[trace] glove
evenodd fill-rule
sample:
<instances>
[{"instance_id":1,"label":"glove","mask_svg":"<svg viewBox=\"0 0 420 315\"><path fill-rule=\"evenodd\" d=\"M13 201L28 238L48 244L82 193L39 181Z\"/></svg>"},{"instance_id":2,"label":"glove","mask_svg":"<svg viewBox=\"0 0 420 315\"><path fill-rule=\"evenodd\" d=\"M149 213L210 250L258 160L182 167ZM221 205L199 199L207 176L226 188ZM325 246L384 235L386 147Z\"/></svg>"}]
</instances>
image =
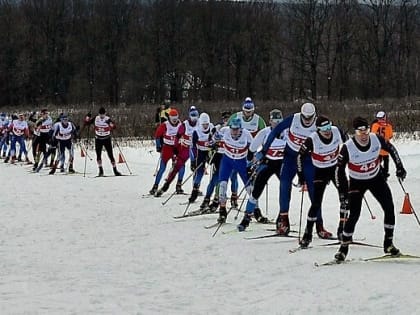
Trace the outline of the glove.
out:
<instances>
[{"instance_id":1,"label":"glove","mask_svg":"<svg viewBox=\"0 0 420 315\"><path fill-rule=\"evenodd\" d=\"M191 160L190 167L192 172L194 172L196 170L197 166L197 160L193 159L195 160Z\"/></svg>"},{"instance_id":2,"label":"glove","mask_svg":"<svg viewBox=\"0 0 420 315\"><path fill-rule=\"evenodd\" d=\"M399 166L397 168L396 175L402 182L406 177L407 173L403 166Z\"/></svg>"},{"instance_id":3,"label":"glove","mask_svg":"<svg viewBox=\"0 0 420 315\"><path fill-rule=\"evenodd\" d=\"M303 186L305 184L305 180L304 175L302 172L298 172L297 174L298 178L298 184L299 186Z\"/></svg>"},{"instance_id":4,"label":"glove","mask_svg":"<svg viewBox=\"0 0 420 315\"><path fill-rule=\"evenodd\" d=\"M259 161L263 161L262 160L265 156L265 155L262 151L258 151L260 152L255 153L254 158L257 162Z\"/></svg>"},{"instance_id":5,"label":"glove","mask_svg":"<svg viewBox=\"0 0 420 315\"><path fill-rule=\"evenodd\" d=\"M247 165L246 168L248 176L248 177L252 177L251 176L254 172L256 164L251 161L247 161Z\"/></svg>"}]
</instances>

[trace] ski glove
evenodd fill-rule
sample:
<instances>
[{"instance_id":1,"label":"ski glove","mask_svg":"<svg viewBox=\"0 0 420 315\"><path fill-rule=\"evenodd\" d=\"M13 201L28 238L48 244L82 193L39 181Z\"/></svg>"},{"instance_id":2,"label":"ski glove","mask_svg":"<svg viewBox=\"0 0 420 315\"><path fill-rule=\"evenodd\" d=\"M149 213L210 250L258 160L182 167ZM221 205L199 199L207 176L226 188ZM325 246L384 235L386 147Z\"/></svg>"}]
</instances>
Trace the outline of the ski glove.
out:
<instances>
[{"instance_id":1,"label":"ski glove","mask_svg":"<svg viewBox=\"0 0 420 315\"><path fill-rule=\"evenodd\" d=\"M298 182L299 186L303 186L305 184L305 180L304 175L302 172L298 172L297 174L298 178Z\"/></svg>"},{"instance_id":2,"label":"ski glove","mask_svg":"<svg viewBox=\"0 0 420 315\"><path fill-rule=\"evenodd\" d=\"M402 182L406 177L407 173L403 166L399 166L397 168L396 175Z\"/></svg>"},{"instance_id":3,"label":"ski glove","mask_svg":"<svg viewBox=\"0 0 420 315\"><path fill-rule=\"evenodd\" d=\"M190 167L191 171L194 172L196 170L197 166L197 160L191 160Z\"/></svg>"}]
</instances>

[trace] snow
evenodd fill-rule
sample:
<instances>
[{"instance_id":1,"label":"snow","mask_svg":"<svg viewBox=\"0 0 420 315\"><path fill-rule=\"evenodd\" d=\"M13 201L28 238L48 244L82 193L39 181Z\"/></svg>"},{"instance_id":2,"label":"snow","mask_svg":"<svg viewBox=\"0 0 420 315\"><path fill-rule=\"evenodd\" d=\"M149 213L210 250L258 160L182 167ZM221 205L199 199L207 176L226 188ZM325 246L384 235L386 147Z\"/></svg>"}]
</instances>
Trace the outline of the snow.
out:
<instances>
[{"instance_id":1,"label":"snow","mask_svg":"<svg viewBox=\"0 0 420 315\"><path fill-rule=\"evenodd\" d=\"M381 255L383 249L351 246L348 258L355 261L344 265L316 268L313 263L331 260L338 247L318 247L326 242L315 235L312 249L290 254L288 250L297 247L297 240L292 238L274 238L246 241L245 237L269 234L265 229L274 226L252 223L246 233L232 232L242 216L234 221L234 214L229 215L227 224L213 238L214 229L202 228L216 221L216 214L177 220L172 217L184 213L186 196L175 195L165 206L161 204L173 190L175 185L161 198L144 198L153 183L153 175L158 157L152 146L139 144L136 148L120 145L134 176L95 178L97 170L95 161L86 160L87 174L45 176L48 170L42 170L40 174L29 174L30 166L0 164L0 170L3 182L0 248L0 308L2 314L303 314L418 314L420 305L417 288L420 278L420 261L403 261L363 262L358 259ZM420 229L413 215L399 214L405 195L393 174L389 180L393 194L396 212L395 244L405 253L419 255ZM409 175L404 184L415 210L420 201L417 191L420 184L420 142L402 140L396 144ZM372 220L364 204L354 238L363 238L364 242L381 245L383 237L383 216L378 204L368 192L366 198L377 219ZM330 185L327 190L323 210L326 228L335 233L338 223L338 196ZM274 178L269 183L268 208L265 193L261 199L261 207L274 220L278 210L278 181ZM301 193L294 188L290 214L294 229L298 231ZM83 173L85 162L77 148L75 169ZM108 158L103 156L105 173L111 175L112 171ZM305 193L304 219L310 203ZM128 175L126 164L118 164L119 170ZM192 184L190 180L183 186L189 193ZM197 209L201 199L189 209ZM210 177L205 176L202 190ZM94 158L93 149L88 152Z\"/></svg>"}]
</instances>

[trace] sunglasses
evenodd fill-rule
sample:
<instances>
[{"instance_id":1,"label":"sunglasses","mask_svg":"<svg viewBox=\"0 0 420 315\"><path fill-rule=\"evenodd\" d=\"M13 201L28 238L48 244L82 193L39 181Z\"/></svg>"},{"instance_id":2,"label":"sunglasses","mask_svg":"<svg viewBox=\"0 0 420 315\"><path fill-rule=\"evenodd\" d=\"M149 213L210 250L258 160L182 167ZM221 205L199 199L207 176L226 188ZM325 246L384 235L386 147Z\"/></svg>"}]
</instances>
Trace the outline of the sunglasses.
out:
<instances>
[{"instance_id":1,"label":"sunglasses","mask_svg":"<svg viewBox=\"0 0 420 315\"><path fill-rule=\"evenodd\" d=\"M360 127L356 129L355 130L356 135L365 135L369 134L370 130L370 128L368 127Z\"/></svg>"},{"instance_id":2,"label":"sunglasses","mask_svg":"<svg viewBox=\"0 0 420 315\"><path fill-rule=\"evenodd\" d=\"M317 127L319 131L326 132L331 131L332 127L331 123L330 123L326 124L327 125Z\"/></svg>"}]
</instances>

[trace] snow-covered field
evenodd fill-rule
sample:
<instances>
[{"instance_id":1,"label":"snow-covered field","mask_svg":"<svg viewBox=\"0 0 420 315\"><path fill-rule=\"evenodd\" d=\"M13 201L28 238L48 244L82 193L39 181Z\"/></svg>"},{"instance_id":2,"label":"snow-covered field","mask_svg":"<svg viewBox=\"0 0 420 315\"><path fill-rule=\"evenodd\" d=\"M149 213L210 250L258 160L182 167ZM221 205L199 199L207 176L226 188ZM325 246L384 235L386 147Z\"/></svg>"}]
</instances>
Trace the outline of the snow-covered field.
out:
<instances>
[{"instance_id":1,"label":"snow-covered field","mask_svg":"<svg viewBox=\"0 0 420 315\"><path fill-rule=\"evenodd\" d=\"M95 178L97 170L95 161L87 160L87 175L47 175L47 169L38 174L31 174L29 166L0 164L2 183L0 245L0 314L318 314L419 314L420 260L402 261L363 262L358 259L381 255L382 249L354 246L350 248L348 259L357 259L347 264L318 268L313 263L331 260L337 248L317 246L327 242L314 236L313 249L290 254L288 250L297 246L297 240L292 238L274 238L246 241L244 237L270 234L265 229L273 226L252 223L246 233L232 232L242 216L235 221L232 213L226 225L212 238L213 231L203 227L216 221L215 214L174 221L173 216L183 214L187 197L176 195L163 207L162 203L174 188L161 198L144 198L153 183L153 175L158 157L152 146L134 148L121 147L134 176ZM389 181L393 193L397 219L395 243L403 252L420 255L420 229L413 215L399 215L405 195L393 175ZM420 142L402 140L396 143L408 173L404 184L415 210L420 214L418 189L420 185ZM377 219L373 221L365 207L356 229L355 238L361 238L368 243L381 245L383 237L383 216L378 205L368 192L367 200ZM332 187L328 187L323 209L325 226L335 233L338 222L338 197ZM274 177L269 184L268 207L264 193L260 205L270 218L275 218L278 210L278 181ZM294 229L298 230L301 192L294 189L290 214ZM75 169L83 172L85 160L77 149ZM103 159L106 174L113 174L106 155ZM305 218L310 203L305 194L304 209ZM117 164L121 172L129 174L124 164ZM190 180L183 188L190 193L192 184ZM190 209L195 211L201 202L200 198ZM205 176L203 190L210 176ZM391 161L392 174L395 169Z\"/></svg>"}]
</instances>

